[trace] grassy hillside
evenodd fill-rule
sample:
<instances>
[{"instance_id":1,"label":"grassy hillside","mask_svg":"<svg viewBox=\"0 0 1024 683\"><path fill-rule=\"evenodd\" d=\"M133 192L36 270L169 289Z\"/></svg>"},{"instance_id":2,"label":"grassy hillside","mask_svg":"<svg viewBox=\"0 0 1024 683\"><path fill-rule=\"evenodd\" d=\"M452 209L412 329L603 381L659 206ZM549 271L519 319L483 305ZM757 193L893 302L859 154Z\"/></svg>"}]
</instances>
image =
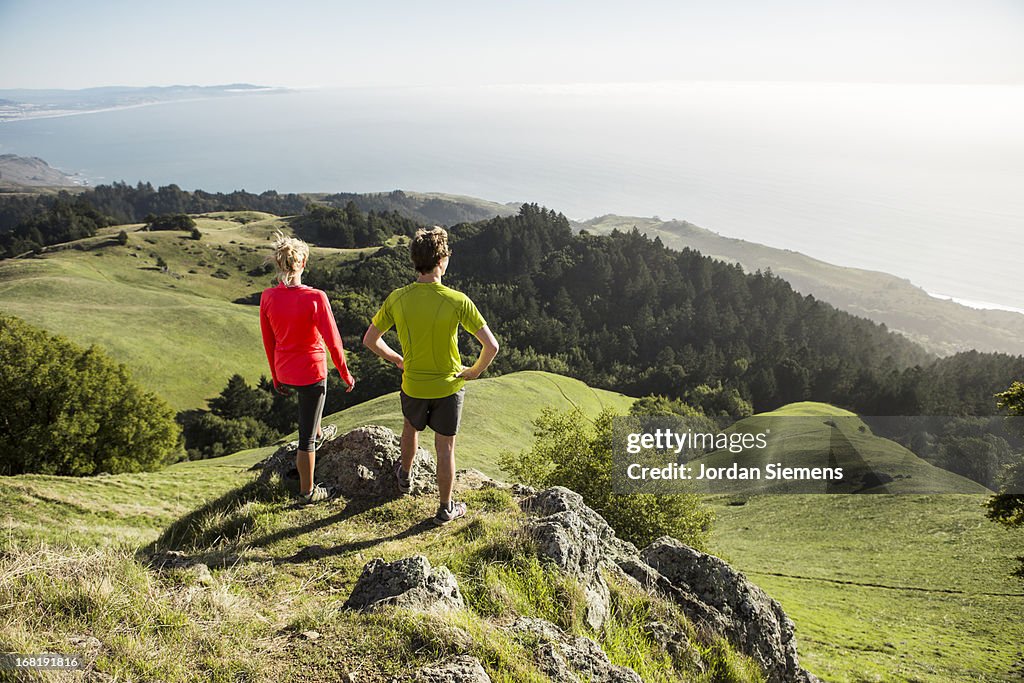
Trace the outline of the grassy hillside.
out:
<instances>
[{"instance_id":1,"label":"grassy hillside","mask_svg":"<svg viewBox=\"0 0 1024 683\"><path fill-rule=\"evenodd\" d=\"M1024 661L1024 584L1011 578L1014 554L1019 554L1019 535L984 518L985 495L938 495L771 495L752 497L742 505L730 505L723 498L714 506L717 517L714 538L717 554L730 561L777 599L796 623L802 663L828 681L1018 681Z\"/></svg>"},{"instance_id":2,"label":"grassy hillside","mask_svg":"<svg viewBox=\"0 0 1024 683\"><path fill-rule=\"evenodd\" d=\"M508 493L491 490L459 494L471 505L468 518L439 530L428 522L437 500L427 497L364 504L339 500L307 508L296 507L284 488L256 485L249 467L269 451L262 449L213 460L177 464L159 472L80 479L28 475L0 479L0 509L5 531L0 537L0 603L15 606L0 616L0 640L6 649L23 652L53 650L84 655L99 670L123 680L209 680L348 681L348 671L360 681L390 681L419 666L465 652L479 657L495 682L546 681L532 663L533 641L521 641L500 628L517 614L549 619L571 632L596 638L614 663L632 666L648 681L759 681L755 667L719 640L706 640L682 619L679 610L610 576L614 616L599 632L585 625L582 587L534 559L521 534L522 514ZM467 403L467 433L476 422L477 445L488 453L528 444L528 428L514 428L547 401L595 412L605 405L628 407L630 399L544 373L522 373L473 383ZM365 563L373 557L394 559L420 553L455 572L469 608L452 616L427 616L404 612L365 615L340 610ZM683 627L703 663L705 674L678 658L674 663L642 633L650 618ZM171 550L186 567L160 570L148 559ZM340 423L372 415L372 409L356 417L350 410L331 418ZM487 403L496 396L505 396L508 403ZM486 405L496 421L488 425Z\"/></svg>"},{"instance_id":3,"label":"grassy hillside","mask_svg":"<svg viewBox=\"0 0 1024 683\"><path fill-rule=\"evenodd\" d=\"M687 247L728 262L741 264L748 272L771 269L773 273L788 281L796 291L814 296L852 314L885 324L939 355L949 355L961 350L997 351L1014 354L1024 354L1024 315L1006 311L973 309L950 301L936 299L907 280L881 272L837 266L791 251L726 237L684 221L663 221L659 219L608 215L586 221L582 227L598 234L605 234L614 229L627 230L634 226L652 238L659 237L666 246L676 249Z\"/></svg>"},{"instance_id":4,"label":"grassy hillside","mask_svg":"<svg viewBox=\"0 0 1024 683\"><path fill-rule=\"evenodd\" d=\"M895 495L790 495L724 496L712 498L717 518L713 543L718 552L778 599L797 625L801 656L805 665L828 681L889 681L1014 680L1013 671L1024 662L1024 625L1018 617L1024 610L1024 585L1010 578L1018 535L984 518L985 494L982 486L929 465L895 443L860 432L853 414L824 404L808 402L790 405L740 422L744 429L769 427L775 432L796 431L773 456L788 463L800 460L806 448L829 440L817 429L806 431L807 420L786 423L787 418L807 416L833 420L868 462L885 463L886 469L912 475L883 487ZM949 494L914 495L914 477L928 477L929 486L947 485ZM832 430L822 421L820 430Z\"/></svg>"},{"instance_id":5,"label":"grassy hillside","mask_svg":"<svg viewBox=\"0 0 1024 683\"><path fill-rule=\"evenodd\" d=\"M788 467L842 467L843 481L821 483L821 493L948 493L981 494L990 493L984 486L961 476L932 465L894 441L874 436L869 428L853 413L822 403L802 402L740 420L730 428L736 432L753 434L766 433L767 447L738 453L718 451L692 461L708 468L728 467L735 463L743 467L756 467L763 470L768 463L780 463ZM779 482L763 480L758 482L744 481L716 481L710 490L719 493L756 491L760 493L795 491L809 492L807 484L802 482ZM879 482L878 475L891 477L892 481Z\"/></svg>"},{"instance_id":6,"label":"grassy hillside","mask_svg":"<svg viewBox=\"0 0 1024 683\"><path fill-rule=\"evenodd\" d=\"M175 409L205 407L204 399L217 395L231 375L237 372L253 382L268 371L260 337L257 307L233 302L270 286L270 276L255 273L269 251L268 236L283 223L276 217L255 212L226 212L196 218L203 239L196 241L179 231L137 232L139 225L108 228L100 235L49 251L38 258L0 260L0 310L83 345L98 344L117 360L126 364L140 383L168 400ZM312 249L314 259L356 258L360 250ZM128 244L120 247L114 238L121 229L128 231ZM158 258L167 263L166 273L157 266Z\"/></svg>"},{"instance_id":7,"label":"grassy hillside","mask_svg":"<svg viewBox=\"0 0 1024 683\"><path fill-rule=\"evenodd\" d=\"M514 513L499 499L472 494L473 516L455 533L431 531L419 522L430 513L431 501L400 501L364 511L341 504L295 511L285 495L246 488L254 475L247 470L272 450L258 449L219 459L177 464L159 472L78 479L29 475L0 479L0 589L35 602L0 619L0 638L16 649L73 648L72 639L89 632L103 641L108 669L133 677L184 680L212 670L225 681L246 667L250 675L296 680L294 670L279 664L287 657L307 657L322 680L336 680L342 668L360 668L369 680L385 680L403 668L452 652L451 629L430 621L386 622L351 618L336 611L366 559L424 552L434 562L448 562L468 584L475 573L471 560L480 539L494 539ZM983 518L984 495L783 495L710 497L717 516L712 548L778 599L796 622L802 664L829 681L1007 681L1022 658L1024 587L1009 580L1018 536ZM567 407L571 401L592 412L607 404L628 407L629 398L591 390L577 381L541 373L518 373L469 384L465 430L457 458L492 472L495 453L530 443L528 418L546 402ZM160 574L139 564L134 549L155 541L171 526L192 530L176 536L174 547L211 566L214 580L207 586L186 570ZM389 396L328 418L344 428L368 421L396 421L397 397ZM825 418L844 412L822 404L793 404L768 416L809 415ZM518 651L499 640L489 659L498 671L507 671ZM476 620L458 625L479 636L497 637L486 623ZM529 580L544 586L550 578L520 567ZM143 635L126 638L119 619ZM302 635L311 629L320 635L316 641Z\"/></svg>"}]
</instances>

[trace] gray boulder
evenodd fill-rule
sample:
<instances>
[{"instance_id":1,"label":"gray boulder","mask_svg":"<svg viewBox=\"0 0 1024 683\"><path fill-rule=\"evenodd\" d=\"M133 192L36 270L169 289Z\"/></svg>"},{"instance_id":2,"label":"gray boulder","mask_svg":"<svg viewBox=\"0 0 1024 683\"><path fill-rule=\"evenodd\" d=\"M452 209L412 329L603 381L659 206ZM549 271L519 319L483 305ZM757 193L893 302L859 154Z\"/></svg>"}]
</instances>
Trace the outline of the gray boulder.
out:
<instances>
[{"instance_id":1,"label":"gray boulder","mask_svg":"<svg viewBox=\"0 0 1024 683\"><path fill-rule=\"evenodd\" d=\"M601 569L611 566L611 561L635 548L615 537L614 532L598 514L586 506L578 494L562 487L554 487L540 492L524 500L520 505L530 513L545 515L528 523L527 532L535 541L539 555L550 560L562 570L576 577L583 585L586 602L586 621L593 630L599 630L610 614L610 591Z\"/></svg>"},{"instance_id":2,"label":"gray boulder","mask_svg":"<svg viewBox=\"0 0 1024 683\"><path fill-rule=\"evenodd\" d=\"M519 618L508 628L513 632L527 635L540 643L534 656L539 669L555 683L643 683L641 677L632 669L612 664L598 643L589 638L567 634L550 622L535 618Z\"/></svg>"},{"instance_id":3,"label":"gray boulder","mask_svg":"<svg viewBox=\"0 0 1024 683\"><path fill-rule=\"evenodd\" d=\"M417 673L414 679L417 683L492 683L490 678L477 658L466 655L462 655L439 663L422 668Z\"/></svg>"},{"instance_id":4,"label":"gray boulder","mask_svg":"<svg viewBox=\"0 0 1024 683\"><path fill-rule=\"evenodd\" d=\"M716 621L722 633L743 652L757 661L772 682L795 681L803 673L798 664L794 625L777 602L721 559L698 551L670 537L662 537L640 552L642 559L672 584L694 595L698 600L721 614L723 619Z\"/></svg>"},{"instance_id":5,"label":"gray boulder","mask_svg":"<svg viewBox=\"0 0 1024 683\"><path fill-rule=\"evenodd\" d=\"M315 480L332 488L346 498L390 499L400 495L393 469L395 464L401 457L399 436L386 427L370 425L357 428L331 441L326 442L317 453L315 473ZM422 447L417 450L412 471L412 495L437 493L435 459ZM295 463L296 441L277 450L263 465L261 479L266 482L274 473L286 480L297 479Z\"/></svg>"},{"instance_id":6,"label":"gray boulder","mask_svg":"<svg viewBox=\"0 0 1024 683\"><path fill-rule=\"evenodd\" d=\"M735 647L758 662L772 682L813 682L814 676L799 668L793 624L779 604L722 560L695 550L669 537L662 538L640 552L633 545L617 538L605 519L584 504L581 496L563 487L554 487L535 493L521 502L522 508L534 517L527 525L527 530L536 543L539 554L582 581L587 596L588 622L596 631L608 616L607 587L603 571L646 591L655 592L675 602L699 629L726 637ZM689 646L686 635L662 624L651 627L650 636L670 653ZM558 670L557 656L551 655L546 660L553 671Z\"/></svg>"},{"instance_id":7,"label":"gray boulder","mask_svg":"<svg viewBox=\"0 0 1024 683\"><path fill-rule=\"evenodd\" d=\"M545 489L522 500L520 504L524 511L536 517L543 517L565 512L574 513L585 526L596 536L601 561L612 563L620 557L635 556L638 549L630 543L618 538L613 530L603 517L585 504L582 497L577 493L564 487L557 486Z\"/></svg>"},{"instance_id":8,"label":"gray boulder","mask_svg":"<svg viewBox=\"0 0 1024 683\"><path fill-rule=\"evenodd\" d=\"M465 607L455 576L444 566L432 568L427 558L421 555L417 555L387 563L379 557L366 564L351 594L342 608L372 611L385 607L396 607L428 612L441 612Z\"/></svg>"}]
</instances>

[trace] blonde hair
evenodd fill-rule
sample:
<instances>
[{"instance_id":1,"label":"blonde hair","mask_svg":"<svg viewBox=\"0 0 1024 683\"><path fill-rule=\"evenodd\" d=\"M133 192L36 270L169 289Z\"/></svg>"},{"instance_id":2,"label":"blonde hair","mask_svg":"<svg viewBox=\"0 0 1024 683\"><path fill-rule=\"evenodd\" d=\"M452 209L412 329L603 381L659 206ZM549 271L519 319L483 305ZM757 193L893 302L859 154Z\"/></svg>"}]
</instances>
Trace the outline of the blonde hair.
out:
<instances>
[{"instance_id":1,"label":"blonde hair","mask_svg":"<svg viewBox=\"0 0 1024 683\"><path fill-rule=\"evenodd\" d=\"M410 245L410 253L413 264L416 270L421 273L428 273L434 269L444 257L450 256L451 252L448 243L448 234L445 229L439 226L435 226L431 229L418 229Z\"/></svg>"},{"instance_id":2,"label":"blonde hair","mask_svg":"<svg viewBox=\"0 0 1024 683\"><path fill-rule=\"evenodd\" d=\"M286 284L298 273L308 260L309 246L302 240L284 235L281 231L275 231L275 240L272 246L273 251L271 255L267 257L266 263L273 263L277 269L277 280Z\"/></svg>"}]
</instances>

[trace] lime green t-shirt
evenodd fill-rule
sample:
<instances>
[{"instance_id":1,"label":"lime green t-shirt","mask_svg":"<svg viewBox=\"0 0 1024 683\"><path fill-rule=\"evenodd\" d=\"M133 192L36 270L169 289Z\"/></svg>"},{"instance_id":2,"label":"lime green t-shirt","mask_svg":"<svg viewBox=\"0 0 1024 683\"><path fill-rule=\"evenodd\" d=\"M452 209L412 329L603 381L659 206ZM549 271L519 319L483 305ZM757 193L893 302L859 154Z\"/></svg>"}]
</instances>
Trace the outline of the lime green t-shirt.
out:
<instances>
[{"instance_id":1,"label":"lime green t-shirt","mask_svg":"<svg viewBox=\"0 0 1024 683\"><path fill-rule=\"evenodd\" d=\"M457 336L460 323L469 333L474 334L487 324L474 304L465 294L451 289L438 282L415 282L393 291L386 299L372 320L373 325L383 333L395 325L402 349L404 369L401 388L406 395L416 398L441 398L454 394L463 387L465 380L455 376L462 368Z\"/></svg>"}]
</instances>

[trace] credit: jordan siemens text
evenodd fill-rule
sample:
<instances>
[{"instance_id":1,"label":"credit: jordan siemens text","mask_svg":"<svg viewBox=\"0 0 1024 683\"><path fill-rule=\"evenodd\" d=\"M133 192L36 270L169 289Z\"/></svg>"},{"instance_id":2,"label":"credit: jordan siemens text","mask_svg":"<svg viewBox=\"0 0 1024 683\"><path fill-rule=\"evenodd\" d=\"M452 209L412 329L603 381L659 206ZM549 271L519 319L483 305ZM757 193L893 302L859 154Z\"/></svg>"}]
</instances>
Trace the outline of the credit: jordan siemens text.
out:
<instances>
[{"instance_id":1,"label":"credit: jordan siemens text","mask_svg":"<svg viewBox=\"0 0 1024 683\"><path fill-rule=\"evenodd\" d=\"M735 463L727 467L707 467L703 464L690 465L673 463L657 467L644 466L634 462L627 467L627 476L634 480L795 480L830 480L839 481L843 479L843 469L839 467L786 467L779 463L770 463L762 467L742 467Z\"/></svg>"}]
</instances>

